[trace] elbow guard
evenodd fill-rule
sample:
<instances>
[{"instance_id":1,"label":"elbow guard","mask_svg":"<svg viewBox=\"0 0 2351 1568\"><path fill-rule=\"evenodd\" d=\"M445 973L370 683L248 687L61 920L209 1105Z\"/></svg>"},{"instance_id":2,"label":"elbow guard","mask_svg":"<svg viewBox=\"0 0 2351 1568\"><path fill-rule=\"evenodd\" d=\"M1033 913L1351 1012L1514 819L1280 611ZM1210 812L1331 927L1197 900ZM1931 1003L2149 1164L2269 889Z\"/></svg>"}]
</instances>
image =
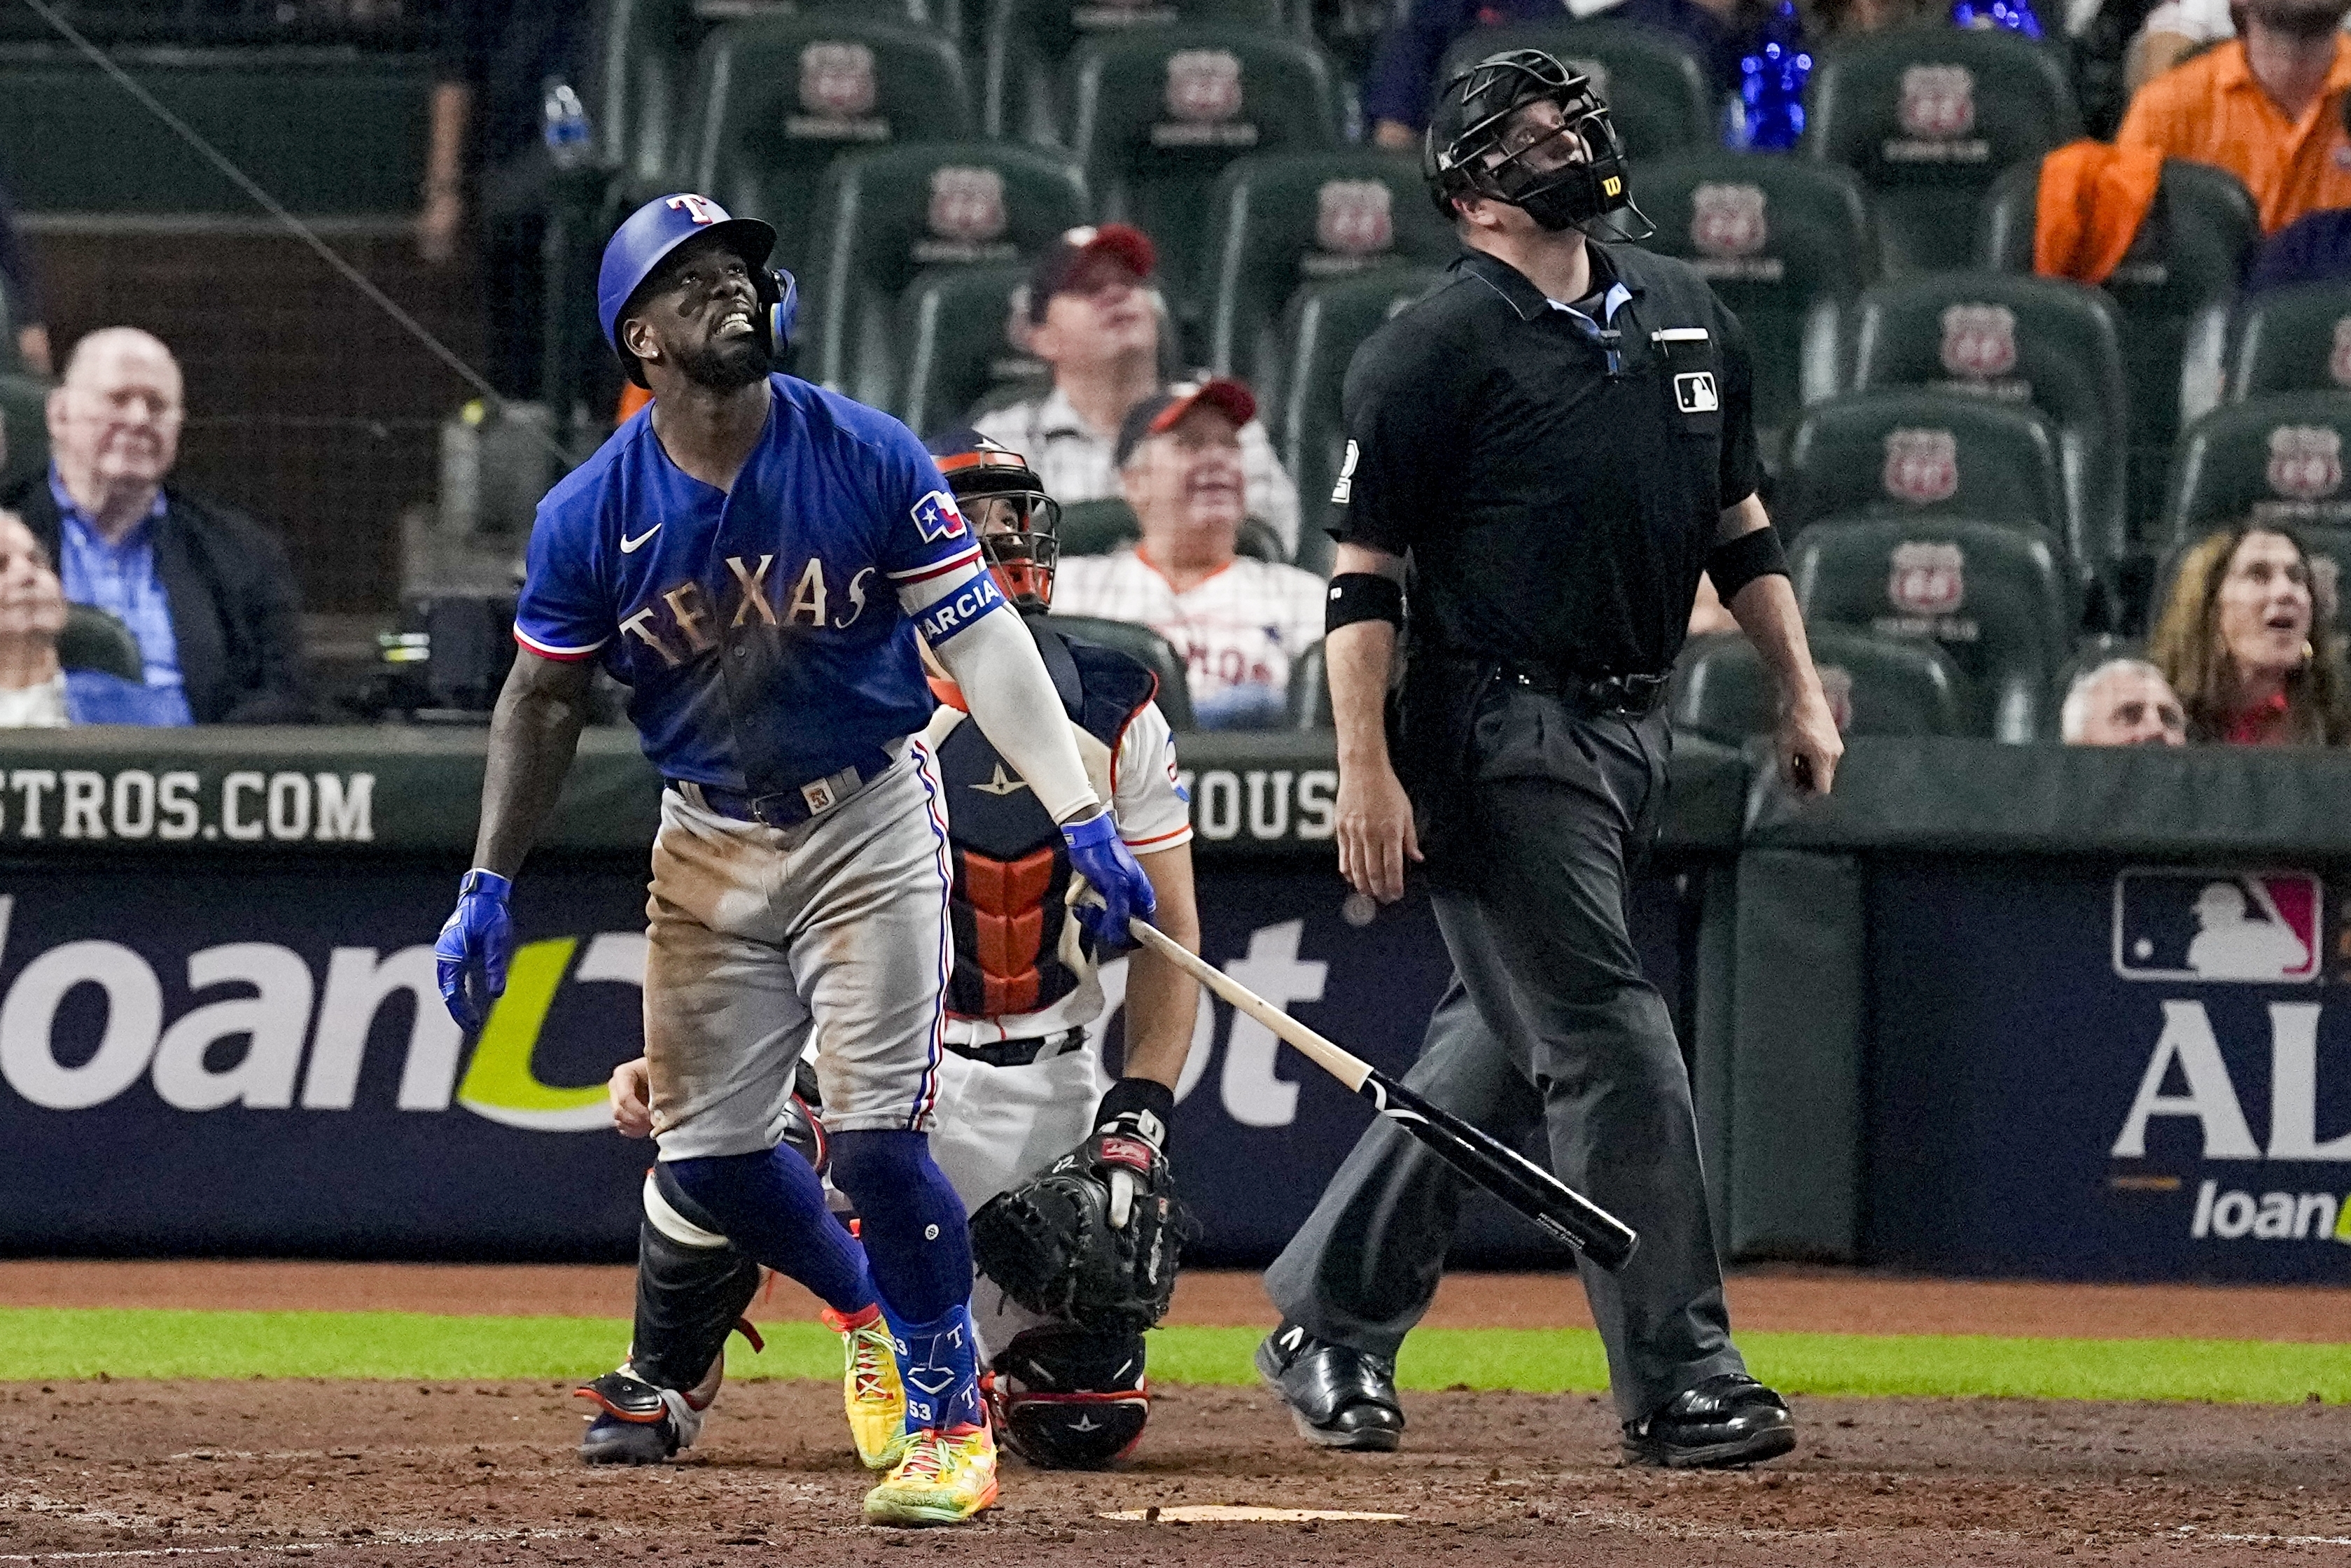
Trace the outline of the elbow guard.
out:
<instances>
[{"instance_id":1,"label":"elbow guard","mask_svg":"<svg viewBox=\"0 0 2351 1568\"><path fill-rule=\"evenodd\" d=\"M1343 626L1367 620L1384 620L1401 629L1404 618L1403 589L1397 582L1377 573L1352 572L1336 575L1330 580L1326 601L1326 636Z\"/></svg>"},{"instance_id":2,"label":"elbow guard","mask_svg":"<svg viewBox=\"0 0 2351 1568\"><path fill-rule=\"evenodd\" d=\"M1726 606L1747 586L1761 578L1772 575L1788 576L1788 562L1775 528L1770 524L1714 546L1706 559L1706 570L1712 579L1717 593Z\"/></svg>"}]
</instances>

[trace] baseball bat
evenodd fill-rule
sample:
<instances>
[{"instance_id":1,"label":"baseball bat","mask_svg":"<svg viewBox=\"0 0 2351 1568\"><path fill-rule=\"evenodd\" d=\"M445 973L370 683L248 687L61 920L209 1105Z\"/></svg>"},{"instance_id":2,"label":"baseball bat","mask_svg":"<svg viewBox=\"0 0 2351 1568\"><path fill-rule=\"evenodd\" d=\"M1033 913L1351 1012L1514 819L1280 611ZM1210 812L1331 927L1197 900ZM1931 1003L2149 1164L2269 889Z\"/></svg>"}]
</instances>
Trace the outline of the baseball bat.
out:
<instances>
[{"instance_id":1,"label":"baseball bat","mask_svg":"<svg viewBox=\"0 0 2351 1568\"><path fill-rule=\"evenodd\" d=\"M1133 917L1129 926L1135 938L1269 1030L1388 1117L1468 1179L1604 1268L1614 1272L1631 1258L1639 1239L1635 1230L1530 1159L1470 1124L1433 1104L1259 997L1143 920Z\"/></svg>"}]
</instances>

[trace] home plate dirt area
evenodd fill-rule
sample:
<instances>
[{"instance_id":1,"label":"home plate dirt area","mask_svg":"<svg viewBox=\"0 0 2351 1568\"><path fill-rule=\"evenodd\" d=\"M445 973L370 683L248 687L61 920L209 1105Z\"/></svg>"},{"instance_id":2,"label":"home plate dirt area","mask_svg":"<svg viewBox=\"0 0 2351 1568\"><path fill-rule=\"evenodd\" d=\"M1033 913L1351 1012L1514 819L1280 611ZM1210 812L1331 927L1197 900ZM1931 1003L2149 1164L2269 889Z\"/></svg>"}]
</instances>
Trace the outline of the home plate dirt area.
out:
<instances>
[{"instance_id":1,"label":"home plate dirt area","mask_svg":"<svg viewBox=\"0 0 2351 1568\"><path fill-rule=\"evenodd\" d=\"M111 1382L9 1386L0 1396L0 1563L302 1560L343 1564L573 1563L655 1558L669 1563L911 1563L908 1553L966 1553L990 1563L1223 1563L1479 1562L1673 1564L2274 1562L2280 1552L2351 1562L2351 1410L2333 1406L2106 1406L2000 1400L1798 1399L1805 1442L1790 1459L1748 1472L1667 1474L1619 1467L1612 1413L1592 1396L1410 1394L1406 1448L1394 1455L1333 1455L1307 1448L1264 1392L1184 1386L1161 1396L1143 1450L1123 1469L1102 1474L1043 1473L1007 1459L1002 1506L984 1522L955 1531L884 1531L857 1522L866 1477L844 1450L837 1389L811 1383L749 1383L728 1388L700 1444L672 1467L589 1470L573 1458L583 1407L566 1385ZM1186 1507L1233 1505L1405 1514L1402 1521L1180 1522Z\"/></svg>"}]
</instances>

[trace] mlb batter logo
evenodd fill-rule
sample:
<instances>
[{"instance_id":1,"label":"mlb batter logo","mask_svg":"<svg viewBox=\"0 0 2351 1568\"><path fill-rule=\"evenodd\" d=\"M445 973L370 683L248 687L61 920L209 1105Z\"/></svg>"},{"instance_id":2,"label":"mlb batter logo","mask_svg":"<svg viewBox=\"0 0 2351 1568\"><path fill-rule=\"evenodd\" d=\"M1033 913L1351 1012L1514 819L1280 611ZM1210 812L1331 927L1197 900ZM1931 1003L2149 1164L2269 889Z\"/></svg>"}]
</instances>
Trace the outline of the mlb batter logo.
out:
<instances>
[{"instance_id":1,"label":"mlb batter logo","mask_svg":"<svg viewBox=\"0 0 2351 1568\"><path fill-rule=\"evenodd\" d=\"M1769 240L1765 214L1766 194L1761 186L1751 184L1704 183L1695 187L1689 238L1691 246L1702 255L1726 258L1751 256L1761 252Z\"/></svg>"},{"instance_id":2,"label":"mlb batter logo","mask_svg":"<svg viewBox=\"0 0 2351 1568\"><path fill-rule=\"evenodd\" d=\"M1003 235L1009 224L1002 174L995 169L981 167L942 167L932 173L926 216L927 228L938 238L970 244L989 242Z\"/></svg>"},{"instance_id":3,"label":"mlb batter logo","mask_svg":"<svg viewBox=\"0 0 2351 1568\"><path fill-rule=\"evenodd\" d=\"M874 54L866 44L849 42L820 42L810 44L801 52L799 92L801 105L806 113L828 119L844 120L870 114L878 98Z\"/></svg>"},{"instance_id":4,"label":"mlb batter logo","mask_svg":"<svg viewBox=\"0 0 2351 1568\"><path fill-rule=\"evenodd\" d=\"M912 509L911 514L924 540L933 542L964 537L967 526L953 497L946 490L935 490L925 495Z\"/></svg>"},{"instance_id":5,"label":"mlb batter logo","mask_svg":"<svg viewBox=\"0 0 2351 1568\"><path fill-rule=\"evenodd\" d=\"M1941 317L1940 362L1951 376L1984 381L2009 373L2018 362L2015 314L2007 307L1990 304L1954 304L1944 310Z\"/></svg>"},{"instance_id":6,"label":"mlb batter logo","mask_svg":"<svg viewBox=\"0 0 2351 1568\"><path fill-rule=\"evenodd\" d=\"M1898 428L1889 432L1884 439L1885 459L1881 473L1882 488L1888 497L1918 506L1948 500L1957 493L1959 478L1955 434L1948 430Z\"/></svg>"},{"instance_id":7,"label":"mlb batter logo","mask_svg":"<svg viewBox=\"0 0 2351 1568\"><path fill-rule=\"evenodd\" d=\"M1196 124L1222 122L1237 117L1243 106L1241 64L1230 50L1199 48L1176 50L1166 59L1165 109L1176 120Z\"/></svg>"},{"instance_id":8,"label":"mlb batter logo","mask_svg":"<svg viewBox=\"0 0 2351 1568\"><path fill-rule=\"evenodd\" d=\"M2329 378L2337 386L2351 387L2351 316L2337 319L2334 326L2328 368Z\"/></svg>"},{"instance_id":9,"label":"mlb batter logo","mask_svg":"<svg viewBox=\"0 0 2351 1568\"><path fill-rule=\"evenodd\" d=\"M1318 190L1315 243L1324 251L1348 256L1368 256L1390 251L1395 241L1391 191L1385 183L1378 181L1333 180L1323 183Z\"/></svg>"},{"instance_id":10,"label":"mlb batter logo","mask_svg":"<svg viewBox=\"0 0 2351 1568\"><path fill-rule=\"evenodd\" d=\"M1961 548L1951 542L1905 542L1896 547L1889 557L1888 599L1896 609L1907 614L1922 616L1948 615L1957 612L1965 601L1965 562Z\"/></svg>"},{"instance_id":11,"label":"mlb batter logo","mask_svg":"<svg viewBox=\"0 0 2351 1568\"><path fill-rule=\"evenodd\" d=\"M2335 495L2343 483L2340 433L2328 427L2283 426L2273 429L2268 439L2267 481L2275 495L2290 500L2314 501Z\"/></svg>"},{"instance_id":12,"label":"mlb batter logo","mask_svg":"<svg viewBox=\"0 0 2351 1568\"><path fill-rule=\"evenodd\" d=\"M2322 886L2319 877L2306 873L2217 872L2174 868L2140 868L2123 871L2114 883L2113 963L2116 974L2127 980L2284 984L2310 983L2319 978Z\"/></svg>"},{"instance_id":13,"label":"mlb batter logo","mask_svg":"<svg viewBox=\"0 0 2351 1568\"><path fill-rule=\"evenodd\" d=\"M1918 65L1906 68L1901 79L1897 120L1904 132L1923 140L1942 140L1964 136L1973 130L1976 120L1972 71L1964 66Z\"/></svg>"}]
</instances>

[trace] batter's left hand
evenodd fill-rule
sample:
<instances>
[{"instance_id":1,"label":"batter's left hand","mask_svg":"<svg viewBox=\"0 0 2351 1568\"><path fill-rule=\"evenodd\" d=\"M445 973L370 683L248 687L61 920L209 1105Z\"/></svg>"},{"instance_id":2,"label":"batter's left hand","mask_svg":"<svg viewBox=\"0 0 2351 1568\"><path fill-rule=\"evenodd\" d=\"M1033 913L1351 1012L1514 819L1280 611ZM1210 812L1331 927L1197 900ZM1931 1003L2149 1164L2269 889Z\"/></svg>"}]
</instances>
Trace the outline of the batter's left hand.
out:
<instances>
[{"instance_id":1,"label":"batter's left hand","mask_svg":"<svg viewBox=\"0 0 2351 1568\"><path fill-rule=\"evenodd\" d=\"M1774 740L1782 779L1800 795L1816 797L1829 795L1844 748L1833 712L1815 680L1811 688L1782 714Z\"/></svg>"},{"instance_id":2,"label":"batter's left hand","mask_svg":"<svg viewBox=\"0 0 2351 1568\"><path fill-rule=\"evenodd\" d=\"M1111 811L1104 808L1092 817L1061 827L1073 869L1101 898L1101 904L1082 898L1072 906L1077 918L1097 943L1107 948L1123 948L1134 945L1127 927L1130 915L1150 920L1156 913L1156 894L1144 873L1119 835Z\"/></svg>"},{"instance_id":3,"label":"batter's left hand","mask_svg":"<svg viewBox=\"0 0 2351 1568\"><path fill-rule=\"evenodd\" d=\"M491 1005L505 990L512 940L507 902L512 884L507 878L477 867L464 878L456 907L442 929L434 947L439 988L453 1017L469 1036L482 1029Z\"/></svg>"}]
</instances>

